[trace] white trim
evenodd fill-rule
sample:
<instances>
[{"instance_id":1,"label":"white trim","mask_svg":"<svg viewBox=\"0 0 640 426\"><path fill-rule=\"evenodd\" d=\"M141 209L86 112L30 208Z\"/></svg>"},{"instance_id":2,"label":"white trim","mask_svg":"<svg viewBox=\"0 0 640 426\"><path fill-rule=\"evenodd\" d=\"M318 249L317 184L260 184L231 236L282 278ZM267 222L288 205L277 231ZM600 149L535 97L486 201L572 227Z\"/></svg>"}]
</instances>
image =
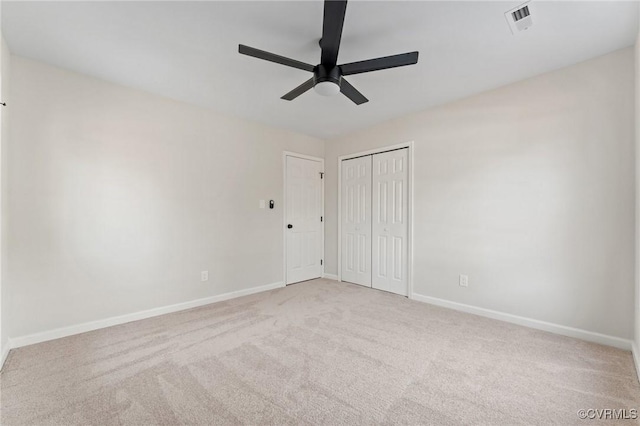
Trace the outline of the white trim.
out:
<instances>
[{"instance_id":1,"label":"white trim","mask_svg":"<svg viewBox=\"0 0 640 426\"><path fill-rule=\"evenodd\" d=\"M632 350L632 342L631 340L575 328L547 322L487 309L474 306L414 293L412 299L430 304L480 316L498 320L548 332L615 347L626 350Z\"/></svg>"},{"instance_id":2,"label":"white trim","mask_svg":"<svg viewBox=\"0 0 640 426\"><path fill-rule=\"evenodd\" d=\"M1 355L0 353L0 372L4 366L5 363L11 349L12 349L10 340L7 340L6 345L7 346L3 348Z\"/></svg>"},{"instance_id":3,"label":"white trim","mask_svg":"<svg viewBox=\"0 0 640 426\"><path fill-rule=\"evenodd\" d=\"M414 226L413 222L414 214L414 142L410 141L408 144L409 183L408 192L409 199L408 200L408 293L407 297L411 299L414 291L413 285L414 269Z\"/></svg>"},{"instance_id":4,"label":"white trim","mask_svg":"<svg viewBox=\"0 0 640 426\"><path fill-rule=\"evenodd\" d=\"M332 280L338 281L338 276L334 274L323 273L323 278L327 279Z\"/></svg>"},{"instance_id":5,"label":"white trim","mask_svg":"<svg viewBox=\"0 0 640 426\"><path fill-rule=\"evenodd\" d=\"M289 151L283 151L283 157L290 156L298 158L310 160L320 162L324 165L324 158L307 155ZM324 173L324 169L323 167L323 171Z\"/></svg>"},{"instance_id":6,"label":"white trim","mask_svg":"<svg viewBox=\"0 0 640 426\"><path fill-rule=\"evenodd\" d=\"M389 151L405 148L412 148L414 143L413 141L405 142L393 145L385 146L355 153L343 155L338 157L338 161L340 161L363 156L376 154Z\"/></svg>"},{"instance_id":7,"label":"white trim","mask_svg":"<svg viewBox=\"0 0 640 426\"><path fill-rule=\"evenodd\" d=\"M632 342L632 355L633 357L636 370L636 373L638 377L639 383L640 381L640 349L637 344L637 342Z\"/></svg>"},{"instance_id":8,"label":"white trim","mask_svg":"<svg viewBox=\"0 0 640 426\"><path fill-rule=\"evenodd\" d=\"M341 195L342 166L343 157L338 157L337 164L338 183L337 194L337 218L336 216L338 232L337 239L337 269L336 274L338 282L342 282L341 276L342 268L342 261L341 257L342 245L341 209L342 193Z\"/></svg>"},{"instance_id":9,"label":"white trim","mask_svg":"<svg viewBox=\"0 0 640 426\"><path fill-rule=\"evenodd\" d=\"M8 347L12 349L56 339L91 331L162 315L185 310L227 300L284 287L283 281L274 283L199 299L195 300L118 316L55 329L51 330L10 339Z\"/></svg>"},{"instance_id":10,"label":"white trim","mask_svg":"<svg viewBox=\"0 0 640 426\"><path fill-rule=\"evenodd\" d=\"M286 287L287 283L287 268L286 264L287 258L287 248L286 244L287 240L286 236L287 224L286 198L287 190L287 165L286 158L289 156L309 160L316 161L321 163L321 173L325 174L325 167L324 158L318 157L287 151L283 151L283 282ZM321 267L321 273L320 277L324 277L325 263L324 259L325 245L325 224L326 220L325 211L325 180L323 176L321 180L321 215L323 218L321 225L321 251L323 259Z\"/></svg>"},{"instance_id":11,"label":"white trim","mask_svg":"<svg viewBox=\"0 0 640 426\"><path fill-rule=\"evenodd\" d=\"M403 143L381 147L361 152L344 155L338 157L338 197L337 201L338 213L337 217L338 227L338 261L337 280L341 282L341 272L342 261L341 257L342 243L341 214L341 179L342 161L363 156L376 154L404 148L408 148L408 162L409 166L408 183L408 251L408 291L407 298L413 298L414 255L413 231L414 189L414 141L409 141Z\"/></svg>"}]
</instances>

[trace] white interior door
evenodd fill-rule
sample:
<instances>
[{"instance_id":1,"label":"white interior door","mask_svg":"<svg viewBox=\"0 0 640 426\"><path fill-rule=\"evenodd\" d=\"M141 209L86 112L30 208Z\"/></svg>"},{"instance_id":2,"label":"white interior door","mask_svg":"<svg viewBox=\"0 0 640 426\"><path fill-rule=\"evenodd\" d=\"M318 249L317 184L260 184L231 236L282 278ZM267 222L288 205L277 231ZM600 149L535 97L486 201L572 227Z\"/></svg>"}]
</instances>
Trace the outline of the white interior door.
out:
<instances>
[{"instance_id":1,"label":"white interior door","mask_svg":"<svg viewBox=\"0 0 640 426\"><path fill-rule=\"evenodd\" d=\"M341 180L341 233L342 237L341 246L341 280L371 287L371 178L372 156L366 156L342 161Z\"/></svg>"},{"instance_id":2,"label":"white interior door","mask_svg":"<svg viewBox=\"0 0 640 426\"><path fill-rule=\"evenodd\" d=\"M372 230L372 287L378 289L408 296L408 166L408 148L373 155L373 195L372 199L373 207Z\"/></svg>"},{"instance_id":3,"label":"white interior door","mask_svg":"<svg viewBox=\"0 0 640 426\"><path fill-rule=\"evenodd\" d=\"M322 183L321 179L322 165L319 161L287 156L286 161L286 217L287 221L286 238L286 284L298 282L321 277L322 273L321 260L323 256L322 251Z\"/></svg>"}]
</instances>

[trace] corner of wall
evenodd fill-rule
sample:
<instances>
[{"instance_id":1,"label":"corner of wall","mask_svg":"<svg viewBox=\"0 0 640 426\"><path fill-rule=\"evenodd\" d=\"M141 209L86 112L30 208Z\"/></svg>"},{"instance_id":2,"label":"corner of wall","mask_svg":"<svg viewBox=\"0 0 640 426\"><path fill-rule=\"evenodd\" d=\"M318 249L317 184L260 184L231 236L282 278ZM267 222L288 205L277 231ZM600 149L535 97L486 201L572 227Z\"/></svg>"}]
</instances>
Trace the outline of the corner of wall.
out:
<instances>
[{"instance_id":1,"label":"corner of wall","mask_svg":"<svg viewBox=\"0 0 640 426\"><path fill-rule=\"evenodd\" d=\"M632 353L633 359L635 366L638 379L639 383L640 381L640 345L638 345L638 342L633 342L632 345Z\"/></svg>"},{"instance_id":2,"label":"corner of wall","mask_svg":"<svg viewBox=\"0 0 640 426\"><path fill-rule=\"evenodd\" d=\"M6 229L5 201L6 175L6 160L5 155L9 137L9 95L10 66L11 54L7 45L2 35L0 34L0 102L6 103L8 106L1 106L0 114L1 118L0 123L0 371L3 366L10 349L10 344L8 336L8 293L5 277L5 269L6 249L4 228Z\"/></svg>"},{"instance_id":3,"label":"corner of wall","mask_svg":"<svg viewBox=\"0 0 640 426\"><path fill-rule=\"evenodd\" d=\"M635 310L634 331L633 354L635 365L639 380L640 380L640 285L640 174L638 169L640 164L640 30L639 30L635 46L635 111L634 115L635 121L635 219ZM638 17L640 22L640 7Z\"/></svg>"}]
</instances>

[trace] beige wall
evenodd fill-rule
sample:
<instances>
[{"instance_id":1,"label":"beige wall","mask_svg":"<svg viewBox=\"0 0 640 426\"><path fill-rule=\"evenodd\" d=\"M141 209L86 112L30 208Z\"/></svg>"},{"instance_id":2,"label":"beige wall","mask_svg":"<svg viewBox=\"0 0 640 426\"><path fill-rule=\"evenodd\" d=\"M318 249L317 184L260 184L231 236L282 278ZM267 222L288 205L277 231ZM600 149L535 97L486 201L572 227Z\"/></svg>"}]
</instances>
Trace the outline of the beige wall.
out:
<instances>
[{"instance_id":1,"label":"beige wall","mask_svg":"<svg viewBox=\"0 0 640 426\"><path fill-rule=\"evenodd\" d=\"M326 273L337 273L337 156L411 140L415 141L415 293L625 338L633 337L634 175L633 49L625 50L326 142L244 121L12 56L12 142L3 161L10 163L5 191L9 250L4 273L11 285L11 338L275 282L282 280L282 150L326 157ZM276 210L258 210L258 199L276 199ZM457 286L460 272L471 276L468 289ZM210 270L209 283L200 283L200 270Z\"/></svg>"},{"instance_id":2,"label":"beige wall","mask_svg":"<svg viewBox=\"0 0 640 426\"><path fill-rule=\"evenodd\" d=\"M633 338L634 294L634 49L629 48L461 101L382 124L326 143L326 273L337 273L337 156L407 141L415 141L414 256L414 292L424 295L628 339ZM469 288L458 286L458 274L469 274Z\"/></svg>"},{"instance_id":3,"label":"beige wall","mask_svg":"<svg viewBox=\"0 0 640 426\"><path fill-rule=\"evenodd\" d=\"M283 205L282 151L287 150L323 157L323 141L245 121L62 70L13 55L11 66L13 95L8 200L8 262L6 271L12 300L10 337L14 337L282 281L283 245L282 237ZM275 199L276 209L259 209L259 199ZM209 270L209 282L199 282L201 270Z\"/></svg>"},{"instance_id":4,"label":"beige wall","mask_svg":"<svg viewBox=\"0 0 640 426\"><path fill-rule=\"evenodd\" d=\"M1 123L0 144L0 187L4 188L6 184L5 174L7 169L6 164L5 154L9 139L9 114L11 103L9 97L10 60L11 58L8 48L3 38L0 38L1 43L0 48L0 101L7 103L7 107L0 106ZM6 215L4 211L4 197L0 197L0 245L1 249L0 260L0 368L2 362L1 358L8 346L8 326L9 300L7 296L7 286L4 277L4 267L6 255L5 244L5 227Z\"/></svg>"}]
</instances>

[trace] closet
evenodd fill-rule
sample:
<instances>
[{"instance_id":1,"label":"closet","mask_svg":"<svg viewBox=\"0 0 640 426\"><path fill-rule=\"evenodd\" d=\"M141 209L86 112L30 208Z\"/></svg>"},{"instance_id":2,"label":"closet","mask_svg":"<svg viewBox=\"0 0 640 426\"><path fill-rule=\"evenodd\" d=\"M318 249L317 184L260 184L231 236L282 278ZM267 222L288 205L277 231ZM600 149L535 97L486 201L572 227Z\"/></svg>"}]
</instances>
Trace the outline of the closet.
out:
<instances>
[{"instance_id":1,"label":"closet","mask_svg":"<svg viewBox=\"0 0 640 426\"><path fill-rule=\"evenodd\" d=\"M341 165L341 195L340 199L341 223L341 280L407 296L408 292L408 147L395 150L342 160Z\"/></svg>"}]
</instances>

